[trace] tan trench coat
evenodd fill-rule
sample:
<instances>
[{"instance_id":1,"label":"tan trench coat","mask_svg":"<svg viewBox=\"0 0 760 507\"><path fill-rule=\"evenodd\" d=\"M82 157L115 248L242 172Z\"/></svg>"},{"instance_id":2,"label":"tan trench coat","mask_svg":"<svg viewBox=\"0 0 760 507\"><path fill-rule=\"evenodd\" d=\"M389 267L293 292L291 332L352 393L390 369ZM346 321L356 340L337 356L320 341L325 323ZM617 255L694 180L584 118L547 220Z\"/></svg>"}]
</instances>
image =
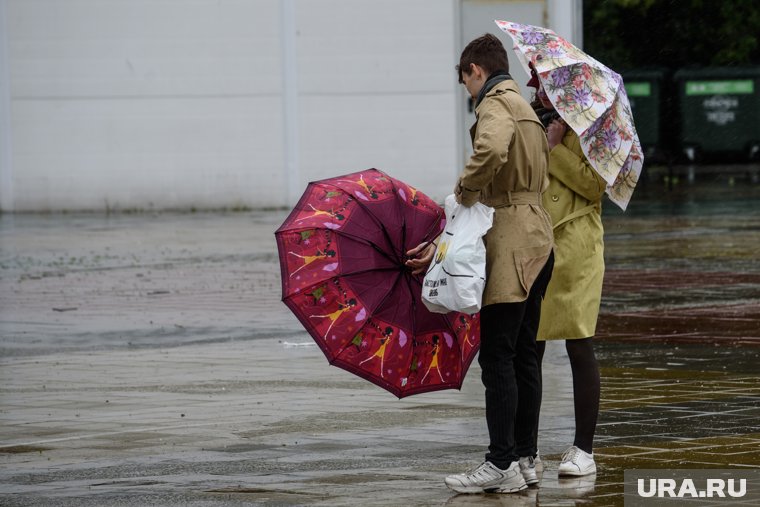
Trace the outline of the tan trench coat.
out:
<instances>
[{"instance_id":1,"label":"tan trench coat","mask_svg":"<svg viewBox=\"0 0 760 507\"><path fill-rule=\"evenodd\" d=\"M550 185L543 197L544 206L550 214L554 226L555 248L555 263L552 275L542 307L541 318L537 338L541 340L586 338L594 336L600 304L604 272L603 241L603 228L601 220L601 200L605 192L606 182L593 170L582 152L578 136L569 129L561 143L550 151L549 173Z\"/></svg>"},{"instance_id":2,"label":"tan trench coat","mask_svg":"<svg viewBox=\"0 0 760 507\"><path fill-rule=\"evenodd\" d=\"M473 154L459 179L455 192L462 203L468 207L478 201L495 208L493 226L484 238L486 245L486 285L483 297L483 306L499 303L519 302L525 300L534 281L550 256L553 244L551 221L541 202L541 194L548 185L548 147L544 129L529 104L523 99L515 82L508 80L499 83L488 92L476 110L477 121L470 131L473 144Z\"/></svg>"}]
</instances>

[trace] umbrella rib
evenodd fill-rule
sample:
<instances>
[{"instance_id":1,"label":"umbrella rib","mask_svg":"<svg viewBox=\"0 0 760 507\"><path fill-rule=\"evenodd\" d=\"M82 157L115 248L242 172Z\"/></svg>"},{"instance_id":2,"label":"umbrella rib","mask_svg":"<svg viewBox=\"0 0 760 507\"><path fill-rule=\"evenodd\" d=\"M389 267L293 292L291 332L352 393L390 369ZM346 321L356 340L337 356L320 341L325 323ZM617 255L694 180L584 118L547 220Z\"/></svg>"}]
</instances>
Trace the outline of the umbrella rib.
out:
<instances>
[{"instance_id":1,"label":"umbrella rib","mask_svg":"<svg viewBox=\"0 0 760 507\"><path fill-rule=\"evenodd\" d=\"M370 210L361 200L356 198L350 194L350 192L334 183L324 183L323 184L332 186L347 194L352 197L357 204L367 213L376 224L380 226L381 230L389 245L393 248L394 244L389 233L385 226ZM398 251L393 253L398 257ZM380 171L377 171L386 176L388 176ZM393 259L395 263L399 259Z\"/></svg>"},{"instance_id":2,"label":"umbrella rib","mask_svg":"<svg viewBox=\"0 0 760 507\"><path fill-rule=\"evenodd\" d=\"M345 232L339 229L336 230L328 229L333 231L337 236L343 236L370 246L380 254L392 263L397 264L398 260L394 258L389 254L382 249L374 242L368 239Z\"/></svg>"},{"instance_id":3,"label":"umbrella rib","mask_svg":"<svg viewBox=\"0 0 760 507\"><path fill-rule=\"evenodd\" d=\"M440 220L431 225L427 232L426 232L424 237L426 238L430 237L426 244L428 244L432 243L434 241L435 237L431 236L436 227L440 225Z\"/></svg>"},{"instance_id":4,"label":"umbrella rib","mask_svg":"<svg viewBox=\"0 0 760 507\"><path fill-rule=\"evenodd\" d=\"M403 217L402 218L401 231L401 248L400 255L402 259L406 252L406 235L407 231L406 228L406 221L400 200L397 198L395 201L399 216ZM390 178L391 186L393 189L394 195L398 196L398 190L395 184L395 180L391 179Z\"/></svg>"},{"instance_id":5,"label":"umbrella rib","mask_svg":"<svg viewBox=\"0 0 760 507\"><path fill-rule=\"evenodd\" d=\"M380 227L386 240L392 249L395 246L392 240L388 231L383 223L372 213L369 210L363 203L357 201L361 207L365 210ZM399 263L398 256L398 252L393 251L393 254L395 254L397 258L393 260Z\"/></svg>"},{"instance_id":6,"label":"umbrella rib","mask_svg":"<svg viewBox=\"0 0 760 507\"><path fill-rule=\"evenodd\" d=\"M403 270L398 270L396 277L391 287L383 297L377 305L373 313L376 313L379 309L383 307L390 296L394 291L400 280L404 272Z\"/></svg>"}]
</instances>

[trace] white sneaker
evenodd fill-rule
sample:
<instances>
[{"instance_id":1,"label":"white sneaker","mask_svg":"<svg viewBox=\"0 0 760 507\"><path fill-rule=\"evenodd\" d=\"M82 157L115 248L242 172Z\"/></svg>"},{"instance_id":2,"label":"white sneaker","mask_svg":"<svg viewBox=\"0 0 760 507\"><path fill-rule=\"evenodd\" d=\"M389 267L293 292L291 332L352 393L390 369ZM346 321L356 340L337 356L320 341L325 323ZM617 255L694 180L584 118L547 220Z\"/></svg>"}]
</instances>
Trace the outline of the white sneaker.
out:
<instances>
[{"instance_id":1,"label":"white sneaker","mask_svg":"<svg viewBox=\"0 0 760 507\"><path fill-rule=\"evenodd\" d=\"M562 454L561 461L558 468L558 476L583 476L596 473L596 466L594 460L593 455L586 452L575 446L571 446Z\"/></svg>"},{"instance_id":2,"label":"white sneaker","mask_svg":"<svg viewBox=\"0 0 760 507\"><path fill-rule=\"evenodd\" d=\"M459 493L511 493L526 489L527 485L520 471L519 461L512 462L509 468L505 470L501 470L489 461L486 461L477 467L463 474L458 474L447 476L444 481L449 488Z\"/></svg>"},{"instance_id":3,"label":"white sneaker","mask_svg":"<svg viewBox=\"0 0 760 507\"><path fill-rule=\"evenodd\" d=\"M538 483L539 479L537 475L537 471L535 465L535 459L531 456L525 456L527 457L522 457L518 460L520 471L524 479L526 484L530 486Z\"/></svg>"}]
</instances>

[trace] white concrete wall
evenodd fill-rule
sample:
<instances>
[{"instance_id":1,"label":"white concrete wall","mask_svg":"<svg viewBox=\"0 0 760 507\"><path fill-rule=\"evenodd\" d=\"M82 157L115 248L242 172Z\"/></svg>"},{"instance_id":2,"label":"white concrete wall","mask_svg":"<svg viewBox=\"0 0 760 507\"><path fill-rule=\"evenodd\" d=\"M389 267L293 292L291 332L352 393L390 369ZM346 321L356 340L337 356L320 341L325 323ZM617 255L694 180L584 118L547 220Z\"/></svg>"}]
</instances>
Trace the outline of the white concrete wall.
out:
<instances>
[{"instance_id":1,"label":"white concrete wall","mask_svg":"<svg viewBox=\"0 0 760 507\"><path fill-rule=\"evenodd\" d=\"M0 109L8 159L0 168L2 210L173 208L235 206L284 206L295 200L288 188L288 174L297 178L290 185L301 190L308 181L375 166L423 188L439 175L453 180L456 144L454 61L455 0L149 0L0 0L1 37L7 50L0 66L10 76L4 100L0 87ZM286 108L282 98L287 26L295 28L293 48L297 107ZM281 19L286 2L291 2L296 21Z\"/></svg>"},{"instance_id":2,"label":"white concrete wall","mask_svg":"<svg viewBox=\"0 0 760 507\"><path fill-rule=\"evenodd\" d=\"M375 166L437 197L443 197L452 190L457 167L456 154L458 140L456 119L457 95L460 91L453 70L458 49L454 38L456 2L437 0L322 0L299 2L298 7L298 70L299 74L301 165L305 179L317 179Z\"/></svg>"},{"instance_id":3,"label":"white concrete wall","mask_svg":"<svg viewBox=\"0 0 760 507\"><path fill-rule=\"evenodd\" d=\"M583 17L582 0L546 0L548 21L545 25L570 42L583 50Z\"/></svg>"},{"instance_id":4,"label":"white concrete wall","mask_svg":"<svg viewBox=\"0 0 760 507\"><path fill-rule=\"evenodd\" d=\"M14 202L2 207L19 210L70 209L201 207L254 203L258 195L282 195L279 78L278 2L271 0L226 0L222 2L198 0L8 0L5 11L10 81L13 189Z\"/></svg>"}]
</instances>

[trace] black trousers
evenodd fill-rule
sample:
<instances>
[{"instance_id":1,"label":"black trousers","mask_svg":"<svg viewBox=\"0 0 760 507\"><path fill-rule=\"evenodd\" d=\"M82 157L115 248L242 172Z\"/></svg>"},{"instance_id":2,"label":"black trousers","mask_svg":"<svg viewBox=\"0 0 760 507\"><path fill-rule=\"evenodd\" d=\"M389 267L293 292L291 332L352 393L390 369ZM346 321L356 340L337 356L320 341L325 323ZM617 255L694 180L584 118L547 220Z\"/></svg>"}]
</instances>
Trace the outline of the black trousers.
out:
<instances>
[{"instance_id":1,"label":"black trousers","mask_svg":"<svg viewBox=\"0 0 760 507\"><path fill-rule=\"evenodd\" d=\"M553 252L533 285L526 300L518 303L502 303L485 306L481 311L481 343L479 357L485 391L486 416L490 442L486 460L504 470L521 456L533 456L536 452L536 430L541 401L541 381L536 345L536 338L540 317L541 303L551 276L554 263Z\"/></svg>"}]
</instances>

